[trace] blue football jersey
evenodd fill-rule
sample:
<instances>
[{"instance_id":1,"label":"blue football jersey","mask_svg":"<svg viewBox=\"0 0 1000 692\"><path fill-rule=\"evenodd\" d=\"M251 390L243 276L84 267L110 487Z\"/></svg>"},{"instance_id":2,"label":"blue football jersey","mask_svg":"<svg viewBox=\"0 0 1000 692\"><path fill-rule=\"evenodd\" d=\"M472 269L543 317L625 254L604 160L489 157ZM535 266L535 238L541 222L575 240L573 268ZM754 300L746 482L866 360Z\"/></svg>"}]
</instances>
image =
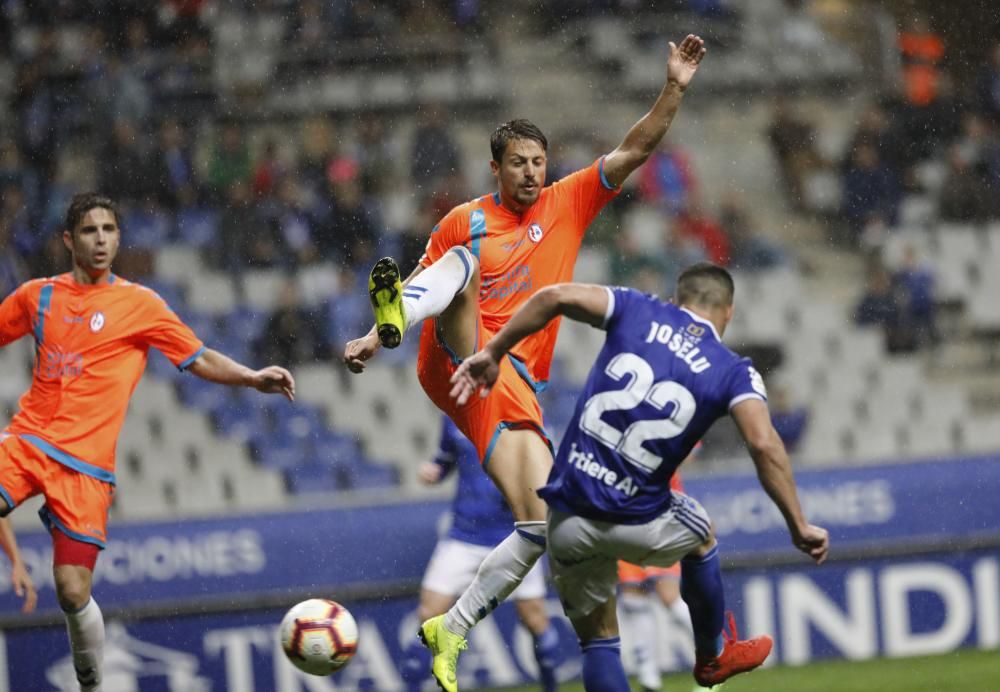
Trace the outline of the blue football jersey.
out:
<instances>
[{"instance_id":1,"label":"blue football jersey","mask_svg":"<svg viewBox=\"0 0 1000 692\"><path fill-rule=\"evenodd\" d=\"M734 405L750 397L767 401L762 379L747 358L741 358L722 344L713 324L690 311L627 288L610 289L605 344L591 370L557 454L547 485L538 493L553 508L597 520L626 524L646 523L666 511L670 505L669 483L671 476L708 429Z\"/></svg>"},{"instance_id":2,"label":"blue football jersey","mask_svg":"<svg viewBox=\"0 0 1000 692\"><path fill-rule=\"evenodd\" d=\"M454 424L450 419L444 416L439 447L434 461L443 467L446 475L453 470L457 470L458 480L455 496L452 505L452 524L447 536L457 540L481 546L496 546L513 531L513 515L502 495L481 467L475 447Z\"/></svg>"}]
</instances>

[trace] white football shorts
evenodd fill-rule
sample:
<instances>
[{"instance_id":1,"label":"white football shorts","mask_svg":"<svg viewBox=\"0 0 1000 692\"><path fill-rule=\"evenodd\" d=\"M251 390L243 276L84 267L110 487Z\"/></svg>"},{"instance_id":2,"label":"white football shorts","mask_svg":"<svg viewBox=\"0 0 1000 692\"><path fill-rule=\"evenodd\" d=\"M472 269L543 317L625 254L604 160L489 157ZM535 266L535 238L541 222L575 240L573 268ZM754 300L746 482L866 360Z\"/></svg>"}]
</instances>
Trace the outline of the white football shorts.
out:
<instances>
[{"instance_id":1,"label":"white football shorts","mask_svg":"<svg viewBox=\"0 0 1000 692\"><path fill-rule=\"evenodd\" d=\"M673 504L668 511L648 523L635 525L617 524L593 520L550 509L548 517L548 551L552 575L566 614L570 619L588 614L614 596L618 582L618 560L644 566L668 567L676 563L707 540L710 534L710 519L701 504L685 494L673 491Z\"/></svg>"},{"instance_id":2,"label":"white football shorts","mask_svg":"<svg viewBox=\"0 0 1000 692\"><path fill-rule=\"evenodd\" d=\"M450 538L442 538L437 544L425 572L421 587L445 595L460 596L473 580L480 565L493 548L468 543ZM539 559L509 598L515 600L527 600L546 597L546 588L542 559Z\"/></svg>"}]
</instances>

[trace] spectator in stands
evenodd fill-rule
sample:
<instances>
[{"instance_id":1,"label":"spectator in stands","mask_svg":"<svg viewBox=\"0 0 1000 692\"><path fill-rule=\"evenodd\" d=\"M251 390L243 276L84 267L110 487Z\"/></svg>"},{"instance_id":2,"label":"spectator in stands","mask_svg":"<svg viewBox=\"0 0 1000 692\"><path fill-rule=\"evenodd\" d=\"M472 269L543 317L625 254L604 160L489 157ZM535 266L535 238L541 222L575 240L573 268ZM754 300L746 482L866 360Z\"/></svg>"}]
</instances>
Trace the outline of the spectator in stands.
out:
<instances>
[{"instance_id":1,"label":"spectator in stands","mask_svg":"<svg viewBox=\"0 0 1000 692\"><path fill-rule=\"evenodd\" d=\"M329 357L330 351L325 346L325 340L320 326L320 318L302 306L301 298L295 280L290 278L282 287L279 303L254 345L255 356L266 358L279 355L284 363L293 366Z\"/></svg>"},{"instance_id":2,"label":"spectator in stands","mask_svg":"<svg viewBox=\"0 0 1000 692\"><path fill-rule=\"evenodd\" d=\"M626 228L614 238L615 250L609 256L609 271L612 283L620 285L633 285L634 276L643 268L651 265L656 269L660 258L645 251L641 248L634 232Z\"/></svg>"},{"instance_id":3,"label":"spectator in stands","mask_svg":"<svg viewBox=\"0 0 1000 692\"><path fill-rule=\"evenodd\" d=\"M0 202L0 221L6 229L5 242L10 244L12 249L23 257L30 257L40 250L43 241L42 236L31 222L22 188L16 183L11 183L3 187Z\"/></svg>"},{"instance_id":4,"label":"spectator in stands","mask_svg":"<svg viewBox=\"0 0 1000 692\"><path fill-rule=\"evenodd\" d=\"M676 281L683 269L698 262L707 261L708 257L704 247L700 242L676 231L671 223L664 226L664 252L661 267L664 290L655 292L664 295L671 295L676 285Z\"/></svg>"},{"instance_id":5,"label":"spectator in stands","mask_svg":"<svg viewBox=\"0 0 1000 692\"><path fill-rule=\"evenodd\" d=\"M0 216L0 300L7 297L15 288L29 278L28 269L13 241L10 225L5 217Z\"/></svg>"},{"instance_id":6,"label":"spectator in stands","mask_svg":"<svg viewBox=\"0 0 1000 692\"><path fill-rule=\"evenodd\" d=\"M856 151L860 146L869 145L875 149L887 166L897 173L916 162L907 150L908 143L895 118L890 118L885 107L878 103L874 102L868 106L863 114L848 151Z\"/></svg>"},{"instance_id":7,"label":"spectator in stands","mask_svg":"<svg viewBox=\"0 0 1000 692\"><path fill-rule=\"evenodd\" d=\"M809 419L809 410L805 407L794 403L787 387L779 385L770 388L768 400L772 421L774 427L789 453L794 453L798 448L808 427Z\"/></svg>"},{"instance_id":8,"label":"spectator in stands","mask_svg":"<svg viewBox=\"0 0 1000 692\"><path fill-rule=\"evenodd\" d=\"M301 154L297 167L303 183L309 195L322 196L326 191L328 183L327 172L331 162L335 156L340 138L330 119L323 116L313 116L307 118L302 122L299 134L299 143Z\"/></svg>"},{"instance_id":9,"label":"spectator in stands","mask_svg":"<svg viewBox=\"0 0 1000 692\"><path fill-rule=\"evenodd\" d=\"M316 227L315 242L320 259L336 261L348 266L368 263L374 252L378 237L378 228L374 220L372 211L366 204L362 192L357 164L351 158L341 157L331 162L328 171L328 182L326 196L316 210Z\"/></svg>"},{"instance_id":10,"label":"spectator in stands","mask_svg":"<svg viewBox=\"0 0 1000 692\"><path fill-rule=\"evenodd\" d=\"M305 0L296 3L294 8L295 16L290 22L285 41L289 49L304 56L317 53L327 48L330 35L329 28L324 20L321 3L316 0Z\"/></svg>"},{"instance_id":11,"label":"spectator in stands","mask_svg":"<svg viewBox=\"0 0 1000 692\"><path fill-rule=\"evenodd\" d=\"M48 63L41 55L21 66L16 77L16 85L11 96L11 106L16 117L18 146L28 163L40 173L45 181L54 174L55 154L58 141L56 94L47 75Z\"/></svg>"},{"instance_id":12,"label":"spectator in stands","mask_svg":"<svg viewBox=\"0 0 1000 692\"><path fill-rule=\"evenodd\" d=\"M876 224L886 225L894 223L898 206L900 194L899 184L896 175L881 160L878 152L871 144L862 144L853 151L843 179L842 213L849 226L851 244L856 245L866 227Z\"/></svg>"},{"instance_id":13,"label":"spectator in stands","mask_svg":"<svg viewBox=\"0 0 1000 692\"><path fill-rule=\"evenodd\" d=\"M903 63L903 73L906 95L910 104L922 107L930 104L938 97L939 77L939 64L944 56L945 48L943 39L932 28L926 15L917 10L908 14L909 26L901 30L898 39L901 59Z\"/></svg>"},{"instance_id":14,"label":"spectator in stands","mask_svg":"<svg viewBox=\"0 0 1000 692\"><path fill-rule=\"evenodd\" d=\"M160 125L157 150L154 155L154 164L153 181L159 203L167 209L174 210L193 207L199 200L194 164L183 127L177 118L167 117Z\"/></svg>"},{"instance_id":15,"label":"spectator in stands","mask_svg":"<svg viewBox=\"0 0 1000 692\"><path fill-rule=\"evenodd\" d=\"M790 260L788 253L778 244L759 235L754 227L744 197L736 191L729 191L724 196L720 205L719 216L719 223L730 243L731 267L738 270L754 271L768 269L787 264Z\"/></svg>"},{"instance_id":16,"label":"spectator in stands","mask_svg":"<svg viewBox=\"0 0 1000 692\"><path fill-rule=\"evenodd\" d=\"M234 120L223 124L210 159L207 179L217 199L221 199L235 182L249 183L252 172L252 165L249 147L241 127Z\"/></svg>"},{"instance_id":17,"label":"spectator in stands","mask_svg":"<svg viewBox=\"0 0 1000 692\"><path fill-rule=\"evenodd\" d=\"M400 158L400 153L387 128L383 119L373 114L361 119L357 126L358 139L352 156L359 163L362 189L365 195L381 194L392 186L395 172L395 161Z\"/></svg>"},{"instance_id":18,"label":"spectator in stands","mask_svg":"<svg viewBox=\"0 0 1000 692\"><path fill-rule=\"evenodd\" d=\"M277 183L287 172L287 168L279 156L277 142L273 139L268 139L265 143L261 155L255 163L252 178L252 193L258 199L268 197L274 192Z\"/></svg>"},{"instance_id":19,"label":"spectator in stands","mask_svg":"<svg viewBox=\"0 0 1000 692\"><path fill-rule=\"evenodd\" d=\"M900 302L894 290L890 274L881 266L876 266L870 271L866 291L854 309L854 321L859 326L880 326L885 334L887 349L891 353L912 351L915 346L912 333L907 327Z\"/></svg>"},{"instance_id":20,"label":"spectator in stands","mask_svg":"<svg viewBox=\"0 0 1000 692\"><path fill-rule=\"evenodd\" d=\"M722 226L706 212L698 199L693 195L677 217L673 231L701 245L709 261L720 266L729 266L731 258L731 250L730 241Z\"/></svg>"},{"instance_id":21,"label":"spectator in stands","mask_svg":"<svg viewBox=\"0 0 1000 692\"><path fill-rule=\"evenodd\" d=\"M977 82L979 107L986 118L990 119L995 127L1000 127L1000 40L992 46L988 58L980 73Z\"/></svg>"},{"instance_id":22,"label":"spectator in stands","mask_svg":"<svg viewBox=\"0 0 1000 692\"><path fill-rule=\"evenodd\" d=\"M459 151L445 117L443 108L438 105L429 105L424 107L420 113L420 121L413 135L410 173L415 187L425 195L433 194L435 182L442 178L460 172L460 160Z\"/></svg>"},{"instance_id":23,"label":"spectator in stands","mask_svg":"<svg viewBox=\"0 0 1000 692\"><path fill-rule=\"evenodd\" d=\"M687 206L691 198L698 194L697 180L687 152L666 138L660 147L639 170L639 190L641 199L673 215L681 213Z\"/></svg>"},{"instance_id":24,"label":"spectator in stands","mask_svg":"<svg viewBox=\"0 0 1000 692\"><path fill-rule=\"evenodd\" d=\"M974 167L963 152L960 145L953 145L948 151L948 174L940 190L939 211L942 220L961 222L981 222L989 216L991 206L990 191L983 173Z\"/></svg>"},{"instance_id":25,"label":"spectator in stands","mask_svg":"<svg viewBox=\"0 0 1000 692\"><path fill-rule=\"evenodd\" d=\"M935 282L933 270L922 262L915 247L909 244L904 250L902 265L893 276L896 298L902 306L902 321L917 346L931 345L937 341L937 333L935 325Z\"/></svg>"},{"instance_id":26,"label":"spectator in stands","mask_svg":"<svg viewBox=\"0 0 1000 692\"><path fill-rule=\"evenodd\" d=\"M261 201L260 211L265 221L271 229L271 236L275 239L278 249L276 264L289 270L294 270L296 266L308 264L317 258L317 250L313 236L310 217L305 208L304 196L295 176L290 174L285 176L278 182L275 195Z\"/></svg>"},{"instance_id":27,"label":"spectator in stands","mask_svg":"<svg viewBox=\"0 0 1000 692\"><path fill-rule=\"evenodd\" d=\"M142 139L133 121L125 119L113 122L111 137L102 154L103 165L98 168L100 189L115 190L120 200L133 203L147 201L154 191L152 164L142 145Z\"/></svg>"},{"instance_id":28,"label":"spectator in stands","mask_svg":"<svg viewBox=\"0 0 1000 692\"><path fill-rule=\"evenodd\" d=\"M237 180L230 184L226 200L219 218L218 235L211 248L212 264L239 277L248 266L259 267L267 267L276 266L279 262L278 246L270 228L259 212L256 202L252 198L249 186L246 182Z\"/></svg>"},{"instance_id":29,"label":"spectator in stands","mask_svg":"<svg viewBox=\"0 0 1000 692\"><path fill-rule=\"evenodd\" d=\"M804 208L803 188L808 175L823 165L823 160L816 147L814 129L812 125L792 110L784 97L778 94L775 98L772 119L767 132L774 155L778 162L787 199L794 208L800 209Z\"/></svg>"},{"instance_id":30,"label":"spectator in stands","mask_svg":"<svg viewBox=\"0 0 1000 692\"><path fill-rule=\"evenodd\" d=\"M105 131L108 122L126 121L136 124L147 123L152 109L152 95L141 75L139 66L126 63L120 54L105 47L101 54L104 58L103 63L99 58L93 65L87 80L87 95L91 100L91 111L92 125L99 134Z\"/></svg>"}]
</instances>

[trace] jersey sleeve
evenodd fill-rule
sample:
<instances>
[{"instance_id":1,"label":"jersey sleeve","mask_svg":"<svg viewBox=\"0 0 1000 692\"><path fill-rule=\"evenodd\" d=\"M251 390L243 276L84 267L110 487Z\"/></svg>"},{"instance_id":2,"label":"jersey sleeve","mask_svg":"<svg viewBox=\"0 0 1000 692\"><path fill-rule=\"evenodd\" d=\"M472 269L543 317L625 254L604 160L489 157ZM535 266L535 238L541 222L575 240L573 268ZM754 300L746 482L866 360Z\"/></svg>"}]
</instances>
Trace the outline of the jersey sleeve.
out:
<instances>
[{"instance_id":1,"label":"jersey sleeve","mask_svg":"<svg viewBox=\"0 0 1000 692\"><path fill-rule=\"evenodd\" d=\"M425 269L438 260L451 248L458 245L468 246L471 241L469 229L470 228L468 214L463 214L461 206L449 212L432 230L424 252L418 263ZM481 210L474 210L470 213L476 213L483 214Z\"/></svg>"},{"instance_id":2,"label":"jersey sleeve","mask_svg":"<svg viewBox=\"0 0 1000 692\"><path fill-rule=\"evenodd\" d=\"M25 283L20 286L0 303L0 347L9 344L28 334L31 330L31 312L29 306L28 294L30 284Z\"/></svg>"},{"instance_id":3,"label":"jersey sleeve","mask_svg":"<svg viewBox=\"0 0 1000 692\"><path fill-rule=\"evenodd\" d=\"M646 300L646 295L632 288L618 286L616 287L606 287L609 297L609 301L603 326L606 331L610 331L621 321L621 317L633 310L642 301Z\"/></svg>"},{"instance_id":4,"label":"jersey sleeve","mask_svg":"<svg viewBox=\"0 0 1000 692\"><path fill-rule=\"evenodd\" d=\"M766 402L767 398L766 388L762 376L753 366L749 358L741 358L733 365L727 380L727 388L728 406L730 410L739 403L748 399L756 399Z\"/></svg>"},{"instance_id":5,"label":"jersey sleeve","mask_svg":"<svg viewBox=\"0 0 1000 692\"><path fill-rule=\"evenodd\" d=\"M578 232L582 235L599 212L620 193L621 188L612 186L603 173L604 157L601 157L588 167L575 172L555 183L565 200L563 203L568 205L577 221Z\"/></svg>"},{"instance_id":6,"label":"jersey sleeve","mask_svg":"<svg viewBox=\"0 0 1000 692\"><path fill-rule=\"evenodd\" d=\"M150 291L143 299L146 316L143 337L147 345L160 350L179 370L184 370L192 364L205 349L204 344L197 338L192 329L183 322L157 294Z\"/></svg>"}]
</instances>

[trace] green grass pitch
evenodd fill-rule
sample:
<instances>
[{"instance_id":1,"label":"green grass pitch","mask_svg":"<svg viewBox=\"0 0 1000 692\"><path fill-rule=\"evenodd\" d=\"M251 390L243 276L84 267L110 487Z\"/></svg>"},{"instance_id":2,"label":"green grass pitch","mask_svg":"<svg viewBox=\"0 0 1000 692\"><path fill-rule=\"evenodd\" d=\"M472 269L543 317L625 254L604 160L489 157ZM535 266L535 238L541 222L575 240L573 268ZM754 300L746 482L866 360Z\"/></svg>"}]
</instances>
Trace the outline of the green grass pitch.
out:
<instances>
[{"instance_id":1,"label":"green grass pitch","mask_svg":"<svg viewBox=\"0 0 1000 692\"><path fill-rule=\"evenodd\" d=\"M723 686L724 692L961 692L1000 690L1000 650L964 650L946 655L918 658L820 662L798 667L779 667L756 671L736 677ZM662 692L689 692L693 686L693 680L688 673L664 677ZM575 683L560 686L562 692L583 692L582 684ZM504 688L510 692L536 690L537 687Z\"/></svg>"}]
</instances>

